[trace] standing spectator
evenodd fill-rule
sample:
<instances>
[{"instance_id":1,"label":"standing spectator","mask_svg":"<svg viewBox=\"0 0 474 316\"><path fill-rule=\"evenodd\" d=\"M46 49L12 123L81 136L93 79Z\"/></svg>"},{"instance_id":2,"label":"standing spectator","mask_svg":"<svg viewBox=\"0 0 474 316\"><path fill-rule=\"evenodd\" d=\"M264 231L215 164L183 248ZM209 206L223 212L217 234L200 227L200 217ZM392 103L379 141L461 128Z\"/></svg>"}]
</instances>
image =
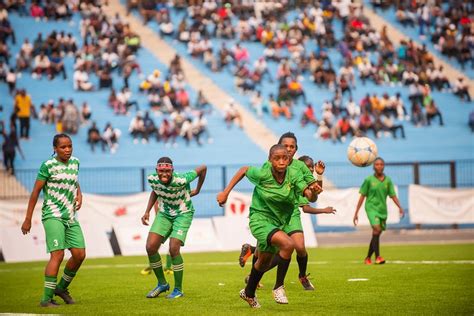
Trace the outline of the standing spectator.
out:
<instances>
[{"instance_id":1,"label":"standing spectator","mask_svg":"<svg viewBox=\"0 0 474 316\"><path fill-rule=\"evenodd\" d=\"M15 129L12 127L9 134L6 133L5 129L3 129L2 134L4 138L4 142L2 146L3 156L3 160L6 171L13 175L15 174L14 169L14 162L17 148L24 161L25 158L20 146Z\"/></svg>"},{"instance_id":2,"label":"standing spectator","mask_svg":"<svg viewBox=\"0 0 474 316\"><path fill-rule=\"evenodd\" d=\"M13 95L15 91L17 78L16 72L14 68L10 68L7 73L6 76L6 82L8 85L10 95Z\"/></svg>"},{"instance_id":3,"label":"standing spectator","mask_svg":"<svg viewBox=\"0 0 474 316\"><path fill-rule=\"evenodd\" d=\"M260 91L256 91L251 100L251 103L252 107L255 111L258 117L261 118L263 115L263 99Z\"/></svg>"},{"instance_id":4,"label":"standing spectator","mask_svg":"<svg viewBox=\"0 0 474 316\"><path fill-rule=\"evenodd\" d=\"M31 97L27 94L25 89L21 89L15 98L15 106L16 114L19 119L20 123L20 138L28 140L29 139L30 123L31 112L33 105L31 99Z\"/></svg>"}]
</instances>

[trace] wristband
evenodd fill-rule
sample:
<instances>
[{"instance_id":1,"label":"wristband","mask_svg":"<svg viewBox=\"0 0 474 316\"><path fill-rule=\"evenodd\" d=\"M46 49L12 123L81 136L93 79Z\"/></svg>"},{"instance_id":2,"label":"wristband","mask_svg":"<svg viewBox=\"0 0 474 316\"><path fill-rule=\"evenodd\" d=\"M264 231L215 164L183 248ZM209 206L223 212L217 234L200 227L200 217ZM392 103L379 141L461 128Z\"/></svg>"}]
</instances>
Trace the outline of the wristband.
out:
<instances>
[{"instance_id":1,"label":"wristband","mask_svg":"<svg viewBox=\"0 0 474 316\"><path fill-rule=\"evenodd\" d=\"M323 181L323 175L321 174L317 174L316 172L317 176L317 179L316 177L317 181Z\"/></svg>"}]
</instances>

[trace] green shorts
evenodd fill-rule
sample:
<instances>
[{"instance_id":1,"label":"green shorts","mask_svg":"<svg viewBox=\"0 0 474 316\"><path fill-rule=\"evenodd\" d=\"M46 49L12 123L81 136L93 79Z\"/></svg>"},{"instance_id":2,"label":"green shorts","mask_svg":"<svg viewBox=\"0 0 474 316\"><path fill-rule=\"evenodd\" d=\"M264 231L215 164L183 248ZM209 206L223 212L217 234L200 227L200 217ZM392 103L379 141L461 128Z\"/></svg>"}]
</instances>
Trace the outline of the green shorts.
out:
<instances>
[{"instance_id":1,"label":"green shorts","mask_svg":"<svg viewBox=\"0 0 474 316\"><path fill-rule=\"evenodd\" d=\"M301 213L299 208L295 208L291 216L289 223L284 226L283 231L289 236L295 233L299 233L299 232L303 233L303 228L301 220Z\"/></svg>"},{"instance_id":2,"label":"green shorts","mask_svg":"<svg viewBox=\"0 0 474 316\"><path fill-rule=\"evenodd\" d=\"M383 231L386 230L386 225L387 215L383 216L377 212L367 211L366 212L367 215L371 226L379 225Z\"/></svg>"},{"instance_id":3,"label":"green shorts","mask_svg":"<svg viewBox=\"0 0 474 316\"><path fill-rule=\"evenodd\" d=\"M279 231L283 229L284 225L282 225L271 219L262 214L256 213L250 214L250 220L249 225L252 235L256 238L258 250L262 252L269 252L274 254L278 253L279 249L271 244L271 239L274 234Z\"/></svg>"},{"instance_id":4,"label":"green shorts","mask_svg":"<svg viewBox=\"0 0 474 316\"><path fill-rule=\"evenodd\" d=\"M47 252L49 253L54 251L75 248L80 248L85 249L85 242L81 227L78 222L71 223L59 219L51 218L44 221L43 220L43 224L45 232L46 240Z\"/></svg>"},{"instance_id":5,"label":"green shorts","mask_svg":"<svg viewBox=\"0 0 474 316\"><path fill-rule=\"evenodd\" d=\"M186 236L191 225L194 213L193 212L189 212L172 217L162 212L158 212L152 225L150 229L150 233L155 233L163 237L163 243L169 238L175 238L181 241L182 247L185 244Z\"/></svg>"}]
</instances>

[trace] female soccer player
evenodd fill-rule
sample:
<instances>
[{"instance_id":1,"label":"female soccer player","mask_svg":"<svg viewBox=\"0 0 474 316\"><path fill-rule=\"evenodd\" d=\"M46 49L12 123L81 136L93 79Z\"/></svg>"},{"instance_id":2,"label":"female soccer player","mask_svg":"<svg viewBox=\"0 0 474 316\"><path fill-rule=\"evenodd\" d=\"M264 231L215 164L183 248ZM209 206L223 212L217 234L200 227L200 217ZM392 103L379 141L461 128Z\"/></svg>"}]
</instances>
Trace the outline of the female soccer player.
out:
<instances>
[{"instance_id":1,"label":"female soccer player","mask_svg":"<svg viewBox=\"0 0 474 316\"><path fill-rule=\"evenodd\" d=\"M365 209L370 223L372 227L372 238L370 243L367 257L365 259L365 264L372 264L371 257L374 252L376 257L375 264L384 264L385 260L380 255L379 244L380 236L386 227L387 211L387 196L389 196L399 208L399 214L401 218L404 216L404 212L397 197L391 178L384 174L384 168L385 164L383 159L379 157L374 160L373 168L375 172L374 175L368 176L364 181L360 188L360 197L356 209L353 220L355 227L358 223L358 213L360 208L366 197Z\"/></svg>"},{"instance_id":2,"label":"female soccer player","mask_svg":"<svg viewBox=\"0 0 474 316\"><path fill-rule=\"evenodd\" d=\"M253 308L261 307L255 296L255 291L259 282L271 263L275 254L279 253L281 269L277 272L278 278L284 280L294 248L294 241L282 230L290 219L293 209L300 196L311 197L313 193L298 171L288 168L290 157L284 145L273 145L269 153L269 164L264 165L260 168L247 166L239 169L225 189L217 195L217 201L221 206L226 202L229 194L235 185L245 176L255 185L252 198L252 203L250 207L249 224L252 235L257 239L259 255L257 260L253 266L246 288L240 291L240 297L246 301ZM286 296L283 286L273 291L274 297ZM287 300L280 303L288 303Z\"/></svg>"},{"instance_id":3,"label":"female soccer player","mask_svg":"<svg viewBox=\"0 0 474 316\"><path fill-rule=\"evenodd\" d=\"M157 161L156 172L148 176L148 181L152 189L145 213L141 219L144 225L148 225L149 219L150 211L157 200L159 200L160 211L158 212L150 229L146 245L146 249L148 254L150 265L154 272L158 280L157 286L147 294L147 298L154 298L159 296L163 292L169 291L170 287L165 278L160 255L158 251L161 244L170 238L170 246L169 251L172 260L175 284L173 292L166 297L172 299L178 298L183 296L182 284L183 276L183 260L180 253L180 247L185 245L186 236L191 224L195 210L191 201L191 197L198 194L204 182L206 175L207 167L204 165L198 167L194 170L181 174L174 172L173 164L171 159L167 157L162 157ZM199 177L196 189L190 190L190 183L197 178Z\"/></svg>"},{"instance_id":4,"label":"female soccer player","mask_svg":"<svg viewBox=\"0 0 474 316\"><path fill-rule=\"evenodd\" d=\"M40 303L41 307L52 307L60 305L53 300L53 295L59 296L68 304L75 304L69 293L68 288L85 258L85 242L81 228L76 218L76 212L81 208L82 196L78 180L79 160L72 156L73 147L70 137L65 134L54 135L53 148L56 155L50 159L42 163L29 200L26 216L21 228L23 234L30 233L33 212L41 190L43 190L44 200L42 208L42 222L45 230L47 251L51 256L45 270L44 293ZM66 264L62 278L56 285L58 271L64 256L64 249L69 249L72 255Z\"/></svg>"}]
</instances>

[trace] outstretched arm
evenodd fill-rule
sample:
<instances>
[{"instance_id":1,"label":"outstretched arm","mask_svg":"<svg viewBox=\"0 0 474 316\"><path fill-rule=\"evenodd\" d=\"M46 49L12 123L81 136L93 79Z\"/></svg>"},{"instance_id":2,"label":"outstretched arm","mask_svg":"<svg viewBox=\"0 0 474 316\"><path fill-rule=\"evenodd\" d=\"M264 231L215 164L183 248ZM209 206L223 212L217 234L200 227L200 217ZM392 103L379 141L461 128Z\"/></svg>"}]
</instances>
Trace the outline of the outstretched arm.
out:
<instances>
[{"instance_id":1,"label":"outstretched arm","mask_svg":"<svg viewBox=\"0 0 474 316\"><path fill-rule=\"evenodd\" d=\"M33 213L40 193L46 182L42 180L36 180L36 181L29 200L26 214L25 219L22 225L21 229L23 234L25 235L30 232Z\"/></svg>"},{"instance_id":2,"label":"outstretched arm","mask_svg":"<svg viewBox=\"0 0 474 316\"><path fill-rule=\"evenodd\" d=\"M141 219L143 225L149 226L148 225L148 224L150 212L151 209L157 200L157 196L155 192L153 191L151 191L147 207L145 212Z\"/></svg>"},{"instance_id":3,"label":"outstretched arm","mask_svg":"<svg viewBox=\"0 0 474 316\"><path fill-rule=\"evenodd\" d=\"M336 212L336 211L333 207L319 208L314 208L309 205L304 205L302 208L302 209L304 213L313 214L335 214Z\"/></svg>"},{"instance_id":4,"label":"outstretched arm","mask_svg":"<svg viewBox=\"0 0 474 316\"><path fill-rule=\"evenodd\" d=\"M247 171L249 168L248 166L244 166L239 169L230 181L226 188L222 192L218 193L217 197L217 201L220 206L223 206L226 202L229 194L235 186L236 184L240 182L245 175Z\"/></svg>"},{"instance_id":5,"label":"outstretched arm","mask_svg":"<svg viewBox=\"0 0 474 316\"><path fill-rule=\"evenodd\" d=\"M198 176L198 183L195 189L191 191L191 197L196 195L199 194L200 191L203 184L204 183L207 171L207 167L204 165L198 166L195 170Z\"/></svg>"},{"instance_id":6,"label":"outstretched arm","mask_svg":"<svg viewBox=\"0 0 474 316\"><path fill-rule=\"evenodd\" d=\"M357 205L353 220L354 226L357 226L358 220L358 213L364 201L365 197L365 196L361 194Z\"/></svg>"}]
</instances>

